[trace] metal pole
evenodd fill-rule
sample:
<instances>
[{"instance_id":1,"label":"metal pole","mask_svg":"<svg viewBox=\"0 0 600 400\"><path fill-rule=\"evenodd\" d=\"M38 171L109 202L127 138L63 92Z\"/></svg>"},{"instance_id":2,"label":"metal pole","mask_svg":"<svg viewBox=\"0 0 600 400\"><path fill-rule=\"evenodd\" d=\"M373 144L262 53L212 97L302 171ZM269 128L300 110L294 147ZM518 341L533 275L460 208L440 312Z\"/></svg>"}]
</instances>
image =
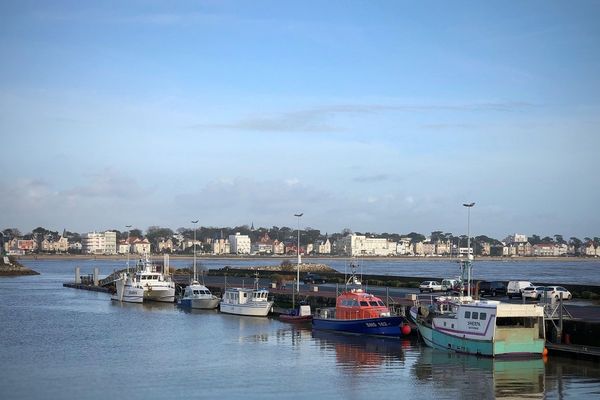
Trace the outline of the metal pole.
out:
<instances>
[{"instance_id":1,"label":"metal pole","mask_svg":"<svg viewBox=\"0 0 600 400\"><path fill-rule=\"evenodd\" d=\"M467 207L468 211L468 215L467 240L468 240L467 247L467 259L469 263L467 269L468 267L467 276L468 274L467 291L467 296L471 296L471 267L470 262L473 258L472 253L471 255L470 238L470 209L476 204L473 202L471 203L463 203L463 206Z\"/></svg>"},{"instance_id":2,"label":"metal pole","mask_svg":"<svg viewBox=\"0 0 600 400\"><path fill-rule=\"evenodd\" d=\"M300 234L299 230L300 224L300 219L303 215L303 213L298 213L300 214L294 214L298 219L298 229L297 250L297 276L296 289L299 294L299 275L301 259L300 256Z\"/></svg>"},{"instance_id":3,"label":"metal pole","mask_svg":"<svg viewBox=\"0 0 600 400\"><path fill-rule=\"evenodd\" d=\"M129 275L130 270L129 269L129 264L130 246L130 228L133 226L131 225L127 225L126 228L128 228L127 243L127 274Z\"/></svg>"},{"instance_id":4,"label":"metal pole","mask_svg":"<svg viewBox=\"0 0 600 400\"><path fill-rule=\"evenodd\" d=\"M197 221L191 221L194 225L194 234L193 239L194 237L193 248L193 281L195 282L197 281L196 268L196 224L197 224L199 220L195 220Z\"/></svg>"}]
</instances>

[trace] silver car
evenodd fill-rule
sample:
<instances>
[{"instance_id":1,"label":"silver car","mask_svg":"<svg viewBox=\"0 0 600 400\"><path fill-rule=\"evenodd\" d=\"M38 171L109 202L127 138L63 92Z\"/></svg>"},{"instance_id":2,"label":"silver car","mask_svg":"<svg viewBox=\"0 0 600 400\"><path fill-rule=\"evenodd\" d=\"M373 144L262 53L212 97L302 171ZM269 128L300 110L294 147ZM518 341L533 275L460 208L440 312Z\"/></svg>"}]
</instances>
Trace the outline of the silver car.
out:
<instances>
[{"instance_id":1,"label":"silver car","mask_svg":"<svg viewBox=\"0 0 600 400\"><path fill-rule=\"evenodd\" d=\"M541 298L544 292L545 287L541 286L531 286L524 288L522 291L522 296L524 299L528 299L537 300Z\"/></svg>"}]
</instances>

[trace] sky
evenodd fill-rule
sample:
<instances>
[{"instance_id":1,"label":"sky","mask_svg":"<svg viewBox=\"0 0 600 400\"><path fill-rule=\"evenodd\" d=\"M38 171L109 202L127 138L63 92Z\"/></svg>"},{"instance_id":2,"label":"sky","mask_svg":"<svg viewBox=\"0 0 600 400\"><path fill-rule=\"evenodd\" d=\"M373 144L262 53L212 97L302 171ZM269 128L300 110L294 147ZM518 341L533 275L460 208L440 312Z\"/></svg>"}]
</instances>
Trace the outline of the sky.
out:
<instances>
[{"instance_id":1,"label":"sky","mask_svg":"<svg viewBox=\"0 0 600 400\"><path fill-rule=\"evenodd\" d=\"M585 237L600 236L598 165L600 147L600 1L417 1L72 1L1 1L0 7L0 229L17 228L25 233L39 226L53 230L81 232L159 226L172 228L191 227L191 219L203 226L309 227L333 234L346 228L360 232L430 233L437 230L502 238L512 233ZM475 202L469 218L464 202Z\"/></svg>"}]
</instances>

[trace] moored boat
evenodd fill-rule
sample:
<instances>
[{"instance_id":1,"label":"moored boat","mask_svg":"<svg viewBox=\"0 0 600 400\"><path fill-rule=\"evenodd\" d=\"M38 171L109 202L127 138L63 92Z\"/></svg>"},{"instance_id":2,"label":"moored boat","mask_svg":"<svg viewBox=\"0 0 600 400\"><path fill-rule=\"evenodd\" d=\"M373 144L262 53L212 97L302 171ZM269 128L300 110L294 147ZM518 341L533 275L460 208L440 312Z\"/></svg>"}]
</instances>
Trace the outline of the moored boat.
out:
<instances>
[{"instance_id":1,"label":"moored boat","mask_svg":"<svg viewBox=\"0 0 600 400\"><path fill-rule=\"evenodd\" d=\"M214 309L218 307L220 300L217 296L213 295L207 287L194 280L192 283L185 288L184 295L179 302L180 306L195 309Z\"/></svg>"},{"instance_id":2,"label":"moored boat","mask_svg":"<svg viewBox=\"0 0 600 400\"><path fill-rule=\"evenodd\" d=\"M220 311L224 313L249 316L267 316L271 310L274 302L268 299L269 293L267 289L258 289L258 278L255 279L255 288L241 288L237 287L231 288L227 288L219 304Z\"/></svg>"},{"instance_id":3,"label":"moored boat","mask_svg":"<svg viewBox=\"0 0 600 400\"><path fill-rule=\"evenodd\" d=\"M429 347L456 352L494 357L519 356L542 356L545 343L544 307L532 304L513 304L494 301L475 300L469 296L430 296L425 302L421 295L409 312L417 325L420 335ZM461 269L470 275L471 260L461 261Z\"/></svg>"},{"instance_id":4,"label":"moored boat","mask_svg":"<svg viewBox=\"0 0 600 400\"><path fill-rule=\"evenodd\" d=\"M133 279L129 273L121 273L118 279L115 280L115 287L116 291L111 297L112 300L123 302L138 303L143 303L144 293L144 288L137 282Z\"/></svg>"},{"instance_id":5,"label":"moored boat","mask_svg":"<svg viewBox=\"0 0 600 400\"><path fill-rule=\"evenodd\" d=\"M312 317L310 305L306 304L300 304L299 306L286 312L279 315L279 319L286 322L298 323L305 322L310 322L312 319Z\"/></svg>"},{"instance_id":6,"label":"moored boat","mask_svg":"<svg viewBox=\"0 0 600 400\"><path fill-rule=\"evenodd\" d=\"M357 279L355 266L352 264L352 274L346 284L346 290L339 295L336 300L336 308L319 309L313 317L312 324L315 329L335 331L358 334L389 336L402 336L402 326L405 321L404 316L392 315L389 309L380 298L365 292L362 288L361 282Z\"/></svg>"},{"instance_id":7,"label":"moored boat","mask_svg":"<svg viewBox=\"0 0 600 400\"><path fill-rule=\"evenodd\" d=\"M150 261L146 255L145 259L140 259L137 264L137 271L135 275L135 281L143 287L144 291L144 300L173 303L175 300L175 284L168 275L162 272L158 272L157 268Z\"/></svg>"}]
</instances>

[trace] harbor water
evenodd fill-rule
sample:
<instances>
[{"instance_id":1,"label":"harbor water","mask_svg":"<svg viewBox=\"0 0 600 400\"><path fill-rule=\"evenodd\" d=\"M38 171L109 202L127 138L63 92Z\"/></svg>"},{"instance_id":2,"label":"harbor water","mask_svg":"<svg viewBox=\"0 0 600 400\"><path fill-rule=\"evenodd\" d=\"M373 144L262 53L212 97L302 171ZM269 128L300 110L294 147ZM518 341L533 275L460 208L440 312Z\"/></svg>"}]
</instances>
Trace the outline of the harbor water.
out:
<instances>
[{"instance_id":1,"label":"harbor water","mask_svg":"<svg viewBox=\"0 0 600 400\"><path fill-rule=\"evenodd\" d=\"M73 279L74 265L82 266L82 273L101 266L101 276L123 266L109 261L24 260L23 264L40 272L38 276L0 277L0 399L114 399L205 398L306 398L307 394L321 399L396 398L422 399L521 398L557 399L570 398L595 398L600 395L600 363L554 356L544 360L498 360L456 355L427 348L415 338L401 340L362 337L312 331L309 326L299 327L270 318L254 318L220 314L216 311L183 311L173 304L121 304L111 301L109 294L64 288L62 283Z\"/></svg>"}]
</instances>

